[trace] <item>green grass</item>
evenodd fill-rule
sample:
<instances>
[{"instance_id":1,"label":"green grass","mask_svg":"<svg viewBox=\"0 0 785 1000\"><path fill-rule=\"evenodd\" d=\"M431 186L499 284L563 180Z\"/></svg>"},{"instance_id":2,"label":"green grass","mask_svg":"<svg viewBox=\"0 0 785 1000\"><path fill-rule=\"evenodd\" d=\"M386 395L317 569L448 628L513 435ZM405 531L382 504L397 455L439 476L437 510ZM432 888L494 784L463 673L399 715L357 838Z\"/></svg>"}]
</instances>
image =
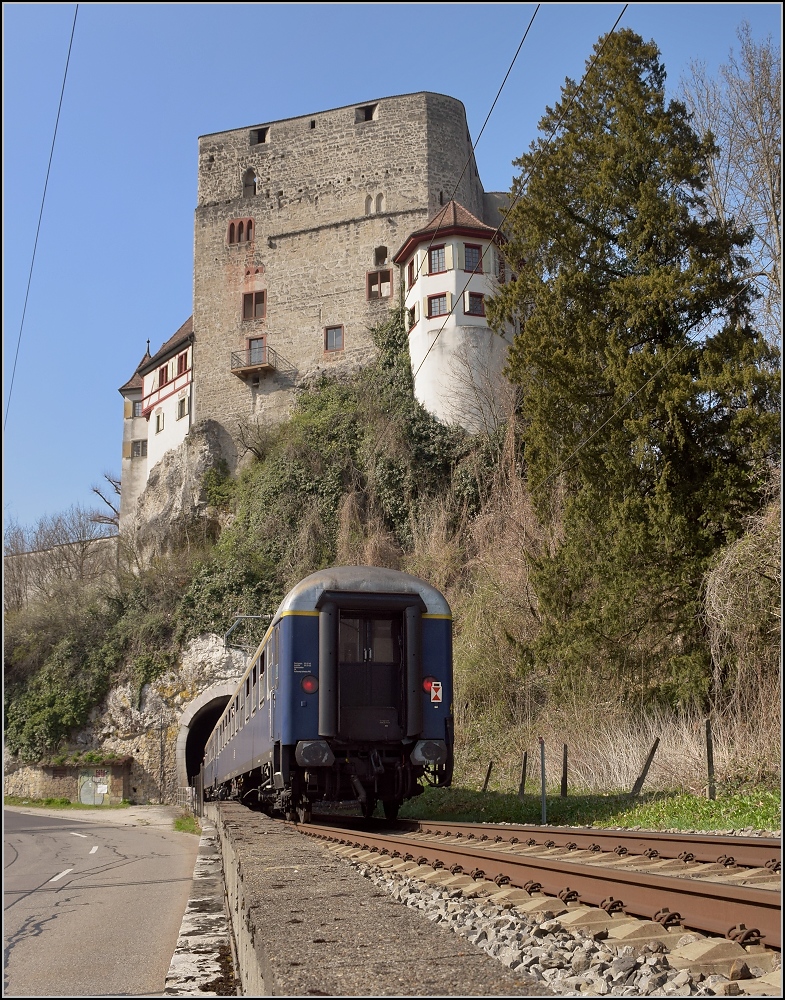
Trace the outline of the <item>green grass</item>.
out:
<instances>
[{"instance_id":1,"label":"green grass","mask_svg":"<svg viewBox=\"0 0 785 1000\"><path fill-rule=\"evenodd\" d=\"M733 792L718 792L715 801L678 791L645 793L633 798L626 794L569 794L565 799L556 794L546 794L546 823L553 825L641 828L653 830L692 830L701 831L754 829L770 831L781 830L781 790L752 788ZM435 819L472 822L540 824L542 817L541 795L529 794L521 802L516 795L496 792L482 792L454 787L447 789L429 788L420 796L405 803L400 810L400 818Z\"/></svg>"},{"instance_id":2,"label":"green grass","mask_svg":"<svg viewBox=\"0 0 785 1000\"><path fill-rule=\"evenodd\" d=\"M183 811L175 820L174 825L174 829L179 832L189 833L197 835L201 835L201 828L196 818L192 813Z\"/></svg>"}]
</instances>

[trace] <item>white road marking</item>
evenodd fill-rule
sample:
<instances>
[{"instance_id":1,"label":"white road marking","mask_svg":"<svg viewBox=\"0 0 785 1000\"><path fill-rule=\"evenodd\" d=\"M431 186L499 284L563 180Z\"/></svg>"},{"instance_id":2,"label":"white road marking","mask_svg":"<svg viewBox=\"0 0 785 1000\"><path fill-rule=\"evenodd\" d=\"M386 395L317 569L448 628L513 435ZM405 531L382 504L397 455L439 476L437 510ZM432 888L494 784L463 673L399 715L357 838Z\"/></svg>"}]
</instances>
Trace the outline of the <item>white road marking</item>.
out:
<instances>
[{"instance_id":1,"label":"white road marking","mask_svg":"<svg viewBox=\"0 0 785 1000\"><path fill-rule=\"evenodd\" d=\"M96 853L98 849L98 845L96 845L92 847L89 853L92 854Z\"/></svg>"},{"instance_id":2,"label":"white road marking","mask_svg":"<svg viewBox=\"0 0 785 1000\"><path fill-rule=\"evenodd\" d=\"M87 839L88 835L86 835L78 833L71 831L71 835Z\"/></svg>"},{"instance_id":3,"label":"white road marking","mask_svg":"<svg viewBox=\"0 0 785 1000\"><path fill-rule=\"evenodd\" d=\"M73 868L69 868L60 873L51 879L50 878L50 882L55 882L62 878L73 870Z\"/></svg>"}]
</instances>

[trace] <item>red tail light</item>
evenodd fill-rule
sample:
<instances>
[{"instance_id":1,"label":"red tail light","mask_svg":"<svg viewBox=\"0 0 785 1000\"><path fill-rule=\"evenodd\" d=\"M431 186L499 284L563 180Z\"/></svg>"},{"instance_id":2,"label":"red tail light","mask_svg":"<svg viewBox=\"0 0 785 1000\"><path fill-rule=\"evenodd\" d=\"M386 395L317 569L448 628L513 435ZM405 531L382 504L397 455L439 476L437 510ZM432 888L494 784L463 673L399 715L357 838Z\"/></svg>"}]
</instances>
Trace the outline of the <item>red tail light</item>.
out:
<instances>
[{"instance_id":1,"label":"red tail light","mask_svg":"<svg viewBox=\"0 0 785 1000\"><path fill-rule=\"evenodd\" d=\"M301 681L301 687L306 694L314 694L318 689L318 679L312 675L305 675Z\"/></svg>"},{"instance_id":2,"label":"red tail light","mask_svg":"<svg viewBox=\"0 0 785 1000\"><path fill-rule=\"evenodd\" d=\"M432 685L436 678L429 676L423 679L423 689L426 693L430 693Z\"/></svg>"}]
</instances>

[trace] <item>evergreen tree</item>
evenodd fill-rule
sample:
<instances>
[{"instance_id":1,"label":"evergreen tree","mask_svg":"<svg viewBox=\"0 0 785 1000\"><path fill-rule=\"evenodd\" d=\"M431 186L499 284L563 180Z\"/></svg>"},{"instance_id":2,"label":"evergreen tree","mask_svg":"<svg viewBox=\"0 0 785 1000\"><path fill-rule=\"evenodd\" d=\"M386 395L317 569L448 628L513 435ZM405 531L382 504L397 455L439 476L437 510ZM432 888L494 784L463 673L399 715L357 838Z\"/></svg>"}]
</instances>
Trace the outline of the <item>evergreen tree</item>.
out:
<instances>
[{"instance_id":1,"label":"evergreen tree","mask_svg":"<svg viewBox=\"0 0 785 1000\"><path fill-rule=\"evenodd\" d=\"M637 675L646 689L669 687L678 698L704 690L710 673L708 648L700 625L700 583L713 552L740 533L743 517L759 506L768 467L778 453L778 359L751 322L751 290L742 279L749 234L737 231L732 219L711 219L701 195L714 146L694 133L684 105L664 100L665 73L656 46L627 30L599 39L582 87L567 79L560 102L540 120L540 137L519 160L508 227L507 255L514 276L488 308L492 322L515 319L521 326L510 353L508 375L521 387L524 445L530 487L541 514L554 527L554 547L536 569L536 582L543 622L538 654L555 667Z\"/></svg>"}]
</instances>

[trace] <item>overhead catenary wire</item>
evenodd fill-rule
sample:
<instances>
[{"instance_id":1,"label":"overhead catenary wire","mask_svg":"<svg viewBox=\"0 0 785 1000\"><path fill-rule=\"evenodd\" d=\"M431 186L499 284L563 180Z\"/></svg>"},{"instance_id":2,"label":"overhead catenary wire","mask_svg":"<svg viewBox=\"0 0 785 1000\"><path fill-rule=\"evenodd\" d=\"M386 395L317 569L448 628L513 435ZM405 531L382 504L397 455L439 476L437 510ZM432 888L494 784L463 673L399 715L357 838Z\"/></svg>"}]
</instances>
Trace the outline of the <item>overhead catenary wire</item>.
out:
<instances>
[{"instance_id":1,"label":"overhead catenary wire","mask_svg":"<svg viewBox=\"0 0 785 1000\"><path fill-rule=\"evenodd\" d=\"M22 314L10 381L3 427L4 431L7 423L13 387L21 343L35 260L42 220L48 184L65 89L79 5L76 4L69 43L57 113L53 134L39 214L24 301Z\"/></svg>"},{"instance_id":2,"label":"overhead catenary wire","mask_svg":"<svg viewBox=\"0 0 785 1000\"><path fill-rule=\"evenodd\" d=\"M456 296L456 301L447 314L433 341L413 375L414 378L419 372L444 329L456 305L468 288L471 279L478 271L490 246L497 240L505 225L507 218L521 196L523 188L531 173L539 161L541 151L537 156L528 173L522 177L519 186L519 193L514 197L504 215L502 221L496 229L489 245L480 257L478 264L467 279L460 296ZM561 125L574 101L583 88L587 78L608 40L618 25L629 4L625 4L611 29L606 35L600 48L584 74L579 85L564 110L561 116L548 137L547 142L551 140Z\"/></svg>"},{"instance_id":3,"label":"overhead catenary wire","mask_svg":"<svg viewBox=\"0 0 785 1000\"><path fill-rule=\"evenodd\" d=\"M432 342L412 376L416 378L445 328L458 302L462 300L472 278L481 268L488 249L497 241L511 212L520 198L527 179L539 161L541 151L532 164L528 173L522 177L518 186L519 190L511 202L485 250L480 257L477 265L468 277L460 295L456 296L455 301L446 315ZM551 140L558 130L576 98L581 92L588 76L601 54L607 42L618 26L629 5L625 3L609 32L605 36L602 43L550 134L547 141ZM481 134L499 97L539 9L539 4L528 25L482 128ZM389 417L371 452L375 453L389 428L390 422ZM428 245L426 255L432 246L441 225L440 220ZM453 191L453 199L466 167L466 165ZM472 157L480 136L471 148Z\"/></svg>"},{"instance_id":4,"label":"overhead catenary wire","mask_svg":"<svg viewBox=\"0 0 785 1000\"><path fill-rule=\"evenodd\" d=\"M453 201L456 193L466 171L474 157L477 146L508 79L541 5L537 4L495 97L476 139L471 146L470 153L448 199L448 204ZM390 425L389 418L372 448L372 454L375 454ZM441 227L442 220L439 220L426 249L426 255L431 248ZM444 328L444 323L437 334L436 340ZM445 324L452 312L452 308L445 319ZM419 372L421 364L413 375L413 378ZM494 237L499 233L498 228ZM417 276L419 278L419 266Z\"/></svg>"}]
</instances>

